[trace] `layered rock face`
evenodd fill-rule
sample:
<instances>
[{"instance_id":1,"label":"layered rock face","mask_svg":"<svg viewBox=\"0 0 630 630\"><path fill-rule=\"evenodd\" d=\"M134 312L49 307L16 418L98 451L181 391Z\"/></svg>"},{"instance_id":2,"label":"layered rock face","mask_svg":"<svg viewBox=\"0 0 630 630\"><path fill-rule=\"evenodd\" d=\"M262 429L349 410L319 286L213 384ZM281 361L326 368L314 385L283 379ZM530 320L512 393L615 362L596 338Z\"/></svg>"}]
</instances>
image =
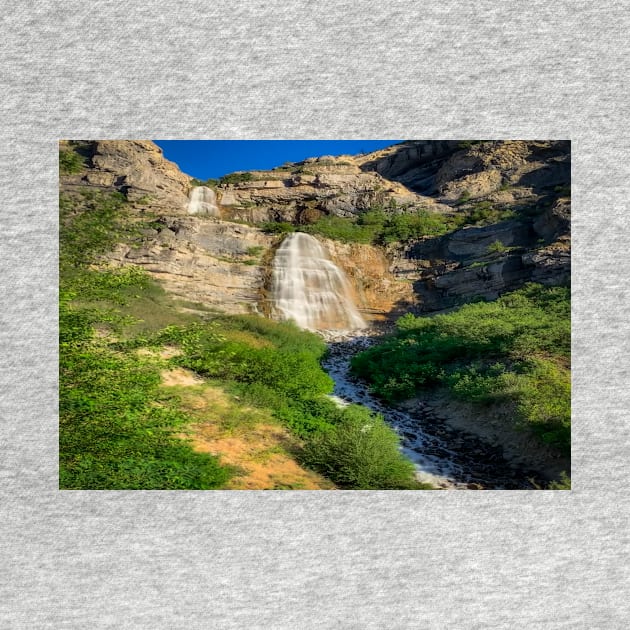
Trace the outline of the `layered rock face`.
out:
<instances>
[{"instance_id":1,"label":"layered rock face","mask_svg":"<svg viewBox=\"0 0 630 630\"><path fill-rule=\"evenodd\" d=\"M197 303L230 313L244 313L261 312L265 282L265 267L261 262L276 239L248 226L224 222L203 220L195 217L163 217L156 222L154 229L148 229L139 243L119 245L110 258L114 262L120 265L134 264L143 268L161 282L167 291L187 302Z\"/></svg>"},{"instance_id":2,"label":"layered rock face","mask_svg":"<svg viewBox=\"0 0 630 630\"><path fill-rule=\"evenodd\" d=\"M213 186L193 186L193 180L168 161L154 142L141 141L100 141L65 144L85 156L86 169L62 179L62 191L71 192L84 187L122 192L136 209L139 219L155 219L136 242L120 246L112 257L112 263L141 265L179 297L233 313L270 312L269 296L272 258L283 237L264 233L257 225L263 222L289 222L299 226L313 223L328 214L352 220L363 211L377 206L389 214L414 214L420 209L453 218L465 216L470 224L443 236L381 246L322 240L332 259L348 276L356 304L366 319L391 318L408 311L439 311L474 298L492 299L529 281L556 285L570 282L570 144L563 141L493 141L489 142L409 141L366 155L313 158L273 169L242 174Z\"/></svg>"},{"instance_id":3,"label":"layered rock face","mask_svg":"<svg viewBox=\"0 0 630 630\"><path fill-rule=\"evenodd\" d=\"M460 145L460 141L410 141L401 143L367 155L363 158L357 158L357 162L363 171L375 171L386 179L399 182L416 192L428 195L435 191L435 176L443 161L457 151Z\"/></svg>"},{"instance_id":4,"label":"layered rock face","mask_svg":"<svg viewBox=\"0 0 630 630\"><path fill-rule=\"evenodd\" d=\"M131 202L142 201L144 206L158 210L162 209L174 214L184 214L188 206L191 177L182 173L176 164L165 159L161 149L154 142L143 140L102 140L78 143L76 150L86 158L88 167L86 171L66 178L65 187L80 186L87 186L122 192Z\"/></svg>"},{"instance_id":5,"label":"layered rock face","mask_svg":"<svg viewBox=\"0 0 630 630\"><path fill-rule=\"evenodd\" d=\"M392 262L383 249L368 244L344 243L327 239L322 239L333 260L345 273L350 280L354 291L354 300L365 317L372 321L381 321L401 315L418 306L418 297L414 292L412 284L401 275L394 273Z\"/></svg>"},{"instance_id":6,"label":"layered rock face","mask_svg":"<svg viewBox=\"0 0 630 630\"><path fill-rule=\"evenodd\" d=\"M231 185L218 187L217 192L222 217L227 220L239 220L254 223L273 221L284 221L299 224L309 224L326 215L333 215L341 217L352 217L376 204L435 205L433 200L423 198L396 182L386 180L375 172L364 173L349 155L338 158L321 158L294 165L287 170L253 172L254 180Z\"/></svg>"},{"instance_id":7,"label":"layered rock face","mask_svg":"<svg viewBox=\"0 0 630 630\"><path fill-rule=\"evenodd\" d=\"M517 196L506 194L493 197L492 201L512 202L523 194L539 194L552 187L567 184L570 180L570 162L569 143L564 141L546 142L522 141L498 141L475 144L466 150L458 151L441 165L435 176L435 186L441 199L446 202L455 201L465 196L469 199L476 199L516 188Z\"/></svg>"},{"instance_id":8,"label":"layered rock face","mask_svg":"<svg viewBox=\"0 0 630 630\"><path fill-rule=\"evenodd\" d=\"M419 310L426 311L439 310L457 305L469 300L481 298L491 300L508 291L515 290L529 281L549 285L570 285L571 271L570 203L569 198L560 198L533 220L509 220L483 227L467 227L439 238L421 240L405 252L403 266L407 276L414 284L415 293L419 296Z\"/></svg>"}]
</instances>

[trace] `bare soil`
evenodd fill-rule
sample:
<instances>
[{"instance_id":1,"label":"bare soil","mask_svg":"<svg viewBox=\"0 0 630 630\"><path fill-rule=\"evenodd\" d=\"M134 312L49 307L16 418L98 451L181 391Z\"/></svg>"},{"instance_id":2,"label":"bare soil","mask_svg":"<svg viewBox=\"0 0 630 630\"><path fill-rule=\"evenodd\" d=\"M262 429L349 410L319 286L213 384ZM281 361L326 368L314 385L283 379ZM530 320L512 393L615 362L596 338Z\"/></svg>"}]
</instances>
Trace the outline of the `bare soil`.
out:
<instances>
[{"instance_id":1,"label":"bare soil","mask_svg":"<svg viewBox=\"0 0 630 630\"><path fill-rule=\"evenodd\" d=\"M175 388L181 397L181 405L189 414L198 419L181 437L190 441L196 451L218 456L222 464L233 467L237 472L226 485L224 489L237 490L290 489L314 490L335 488L332 483L314 472L304 468L297 462L294 454L299 447L298 441L283 427L275 423L268 411L252 408L242 404L218 387L207 383L192 371L181 368L162 370L162 382L165 387Z\"/></svg>"}]
</instances>

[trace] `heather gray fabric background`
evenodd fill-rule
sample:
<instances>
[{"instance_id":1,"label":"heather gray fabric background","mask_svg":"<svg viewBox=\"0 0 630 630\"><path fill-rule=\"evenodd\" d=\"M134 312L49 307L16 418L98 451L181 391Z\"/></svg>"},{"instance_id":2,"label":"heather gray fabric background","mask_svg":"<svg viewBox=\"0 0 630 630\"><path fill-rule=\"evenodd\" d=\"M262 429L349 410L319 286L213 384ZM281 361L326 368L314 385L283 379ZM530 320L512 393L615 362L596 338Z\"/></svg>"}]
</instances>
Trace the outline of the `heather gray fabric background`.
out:
<instances>
[{"instance_id":1,"label":"heather gray fabric background","mask_svg":"<svg viewBox=\"0 0 630 630\"><path fill-rule=\"evenodd\" d=\"M1 328L2 514L0 521L0 629L134 628L287 628L466 628L628 628L628 332L629 75L629 2L537 1L528 2L296 1L42 1L5 4L2 15L0 180L2 184ZM414 138L569 138L573 139L574 329L574 490L570 492L58 492L57 487L57 361L56 356L57 138Z\"/></svg>"}]
</instances>

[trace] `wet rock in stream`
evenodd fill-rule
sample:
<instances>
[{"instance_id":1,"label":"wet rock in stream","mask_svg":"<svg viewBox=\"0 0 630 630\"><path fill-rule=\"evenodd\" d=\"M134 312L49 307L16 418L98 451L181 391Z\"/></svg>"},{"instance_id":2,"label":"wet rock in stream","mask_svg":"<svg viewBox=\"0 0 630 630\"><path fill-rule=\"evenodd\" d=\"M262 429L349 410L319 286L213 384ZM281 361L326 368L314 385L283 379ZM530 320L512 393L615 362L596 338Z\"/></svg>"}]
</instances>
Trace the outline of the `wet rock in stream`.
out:
<instances>
[{"instance_id":1,"label":"wet rock in stream","mask_svg":"<svg viewBox=\"0 0 630 630\"><path fill-rule=\"evenodd\" d=\"M389 407L370 394L365 384L349 373L351 357L373 344L376 338L368 335L337 334L325 334L330 350L322 365L335 382L334 397L340 404L361 404L382 415L401 437L401 449L415 464L419 480L429 482L439 488L450 489L534 489L528 479L538 477L536 472L519 468L505 460L501 445L490 443L473 434L455 429L440 414L439 409L423 400L414 403L411 409Z\"/></svg>"}]
</instances>

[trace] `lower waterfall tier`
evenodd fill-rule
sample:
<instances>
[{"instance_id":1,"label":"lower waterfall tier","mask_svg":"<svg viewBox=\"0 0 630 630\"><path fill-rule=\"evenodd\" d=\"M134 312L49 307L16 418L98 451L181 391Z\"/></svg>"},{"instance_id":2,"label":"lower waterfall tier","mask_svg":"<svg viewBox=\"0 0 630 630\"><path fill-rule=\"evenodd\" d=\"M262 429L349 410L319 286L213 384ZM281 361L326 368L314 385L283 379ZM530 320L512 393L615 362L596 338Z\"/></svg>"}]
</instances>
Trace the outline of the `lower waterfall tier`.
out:
<instances>
[{"instance_id":1,"label":"lower waterfall tier","mask_svg":"<svg viewBox=\"0 0 630 630\"><path fill-rule=\"evenodd\" d=\"M271 290L273 315L282 320L294 320L298 326L311 330L354 330L367 327L354 303L350 285L343 271L336 266L318 240L308 234L296 232L288 236L277 250L273 264Z\"/></svg>"}]
</instances>

